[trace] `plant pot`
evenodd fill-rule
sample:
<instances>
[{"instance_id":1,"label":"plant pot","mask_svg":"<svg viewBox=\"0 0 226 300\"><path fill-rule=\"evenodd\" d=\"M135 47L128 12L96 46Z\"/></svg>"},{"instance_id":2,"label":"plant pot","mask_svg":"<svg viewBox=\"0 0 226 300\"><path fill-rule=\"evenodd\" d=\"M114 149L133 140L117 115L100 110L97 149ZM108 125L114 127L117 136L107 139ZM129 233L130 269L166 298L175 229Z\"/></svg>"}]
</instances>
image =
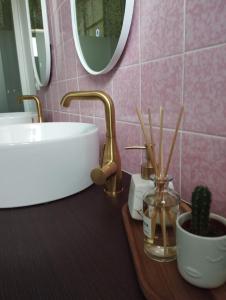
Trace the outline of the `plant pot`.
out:
<instances>
[{"instance_id":1,"label":"plant pot","mask_svg":"<svg viewBox=\"0 0 226 300\"><path fill-rule=\"evenodd\" d=\"M189 232L182 227L185 221L191 219L191 213L184 213L178 217L176 224L176 232L177 254L177 266L179 271L183 278L193 285L204 288L215 288L223 284L226 280L226 235L215 237L198 236ZM209 217L217 220L226 225L226 218L211 213Z\"/></svg>"}]
</instances>

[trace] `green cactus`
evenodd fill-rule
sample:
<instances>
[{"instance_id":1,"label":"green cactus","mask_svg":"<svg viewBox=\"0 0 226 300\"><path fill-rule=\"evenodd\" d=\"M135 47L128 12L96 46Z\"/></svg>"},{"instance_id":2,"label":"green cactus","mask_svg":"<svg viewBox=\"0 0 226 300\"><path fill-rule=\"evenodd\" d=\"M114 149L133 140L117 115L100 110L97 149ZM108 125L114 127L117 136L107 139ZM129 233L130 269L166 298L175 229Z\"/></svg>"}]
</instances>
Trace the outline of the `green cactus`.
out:
<instances>
[{"instance_id":1,"label":"green cactus","mask_svg":"<svg viewBox=\"0 0 226 300\"><path fill-rule=\"evenodd\" d=\"M207 235L208 231L209 216L211 200L211 193L207 187L203 186L197 186L193 192L192 195L192 232L195 234L204 236Z\"/></svg>"}]
</instances>

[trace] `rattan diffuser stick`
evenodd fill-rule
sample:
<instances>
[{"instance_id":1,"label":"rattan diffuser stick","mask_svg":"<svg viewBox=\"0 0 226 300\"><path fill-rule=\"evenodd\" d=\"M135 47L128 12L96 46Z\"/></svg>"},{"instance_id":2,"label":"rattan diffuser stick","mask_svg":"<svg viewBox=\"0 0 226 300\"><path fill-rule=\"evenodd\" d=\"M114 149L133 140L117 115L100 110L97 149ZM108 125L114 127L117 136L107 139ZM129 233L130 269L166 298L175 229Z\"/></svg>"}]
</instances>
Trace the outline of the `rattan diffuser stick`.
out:
<instances>
[{"instance_id":1,"label":"rattan diffuser stick","mask_svg":"<svg viewBox=\"0 0 226 300\"><path fill-rule=\"evenodd\" d=\"M184 107L182 106L180 111L176 126L176 127L173 138L170 149L170 153L168 159L165 171L164 176L168 176L167 175L169 169L169 166L171 161L174 148L176 141L177 135L180 125L184 109Z\"/></svg>"},{"instance_id":2,"label":"rattan diffuser stick","mask_svg":"<svg viewBox=\"0 0 226 300\"><path fill-rule=\"evenodd\" d=\"M152 146L153 161L154 165L153 168L154 166L154 168L156 176L158 172L158 168L156 160L155 151L155 145L153 133L152 126L152 121L151 112L149 108L148 111L148 118L149 122L150 134Z\"/></svg>"},{"instance_id":3,"label":"rattan diffuser stick","mask_svg":"<svg viewBox=\"0 0 226 300\"><path fill-rule=\"evenodd\" d=\"M155 172L156 174L156 167L155 169L156 164L153 157L152 147L152 143L151 138L148 134L144 124L143 119L141 113L137 107L136 110L136 111L140 122L144 137L145 142L150 159Z\"/></svg>"},{"instance_id":4,"label":"rattan diffuser stick","mask_svg":"<svg viewBox=\"0 0 226 300\"><path fill-rule=\"evenodd\" d=\"M145 128L145 127L141 113L137 107L136 110L141 126L141 128L143 132L145 143L145 144L149 144L150 143L150 139Z\"/></svg>"},{"instance_id":5,"label":"rattan diffuser stick","mask_svg":"<svg viewBox=\"0 0 226 300\"><path fill-rule=\"evenodd\" d=\"M163 167L164 169L163 164L163 124L164 110L161 105L160 107L160 132L159 149L159 172L158 176L161 177L163 177Z\"/></svg>"},{"instance_id":6,"label":"rattan diffuser stick","mask_svg":"<svg viewBox=\"0 0 226 300\"><path fill-rule=\"evenodd\" d=\"M159 175L158 175L160 179L164 179L164 175L163 156L163 126L164 110L162 106L160 106L160 132L159 151ZM164 202L164 195L162 190L158 191L160 192L161 203L163 203L163 207L161 207L160 212L160 222L162 229L163 239L164 253L166 254L167 241L166 222L166 218Z\"/></svg>"}]
</instances>

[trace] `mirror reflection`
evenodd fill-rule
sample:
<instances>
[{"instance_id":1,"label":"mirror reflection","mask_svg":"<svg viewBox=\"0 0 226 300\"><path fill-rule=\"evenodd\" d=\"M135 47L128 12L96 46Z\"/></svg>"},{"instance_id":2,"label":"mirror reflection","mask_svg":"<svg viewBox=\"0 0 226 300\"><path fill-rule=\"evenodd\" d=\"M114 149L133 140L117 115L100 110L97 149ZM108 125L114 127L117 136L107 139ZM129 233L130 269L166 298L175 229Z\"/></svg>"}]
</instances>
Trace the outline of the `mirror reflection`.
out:
<instances>
[{"instance_id":1,"label":"mirror reflection","mask_svg":"<svg viewBox=\"0 0 226 300\"><path fill-rule=\"evenodd\" d=\"M23 111L24 107L16 101L16 97L22 93L20 78L18 61L16 47L15 37L12 14L11 1L4 1L0 0L0 113L11 112Z\"/></svg>"},{"instance_id":2,"label":"mirror reflection","mask_svg":"<svg viewBox=\"0 0 226 300\"><path fill-rule=\"evenodd\" d=\"M117 0L111 1L95 0L89 1L77 0L76 4L77 22L79 38L84 57L87 63L93 70L98 71L102 70L109 63L116 48L121 31L125 9L125 0Z\"/></svg>"},{"instance_id":3,"label":"mirror reflection","mask_svg":"<svg viewBox=\"0 0 226 300\"><path fill-rule=\"evenodd\" d=\"M49 80L50 72L50 47L48 25L46 7L46 2L43 0L27 0L28 23L30 31L30 41L33 59L33 63L34 71L36 79L38 86L43 86L47 84Z\"/></svg>"},{"instance_id":4,"label":"mirror reflection","mask_svg":"<svg viewBox=\"0 0 226 300\"><path fill-rule=\"evenodd\" d=\"M92 74L106 73L108 71L112 68L119 58L126 42L128 35L132 17L133 5L133 0L116 0L112 1L106 0L71 0L72 21L74 32L75 43L78 54L81 61L86 70Z\"/></svg>"},{"instance_id":5,"label":"mirror reflection","mask_svg":"<svg viewBox=\"0 0 226 300\"><path fill-rule=\"evenodd\" d=\"M31 23L32 43L34 59L35 59L35 63L38 75L42 82L44 76L43 71L43 66L45 66L46 62L45 56L44 53L44 44L45 46L44 37L44 32L41 7L41 2L36 0L29 0L29 8Z\"/></svg>"}]
</instances>

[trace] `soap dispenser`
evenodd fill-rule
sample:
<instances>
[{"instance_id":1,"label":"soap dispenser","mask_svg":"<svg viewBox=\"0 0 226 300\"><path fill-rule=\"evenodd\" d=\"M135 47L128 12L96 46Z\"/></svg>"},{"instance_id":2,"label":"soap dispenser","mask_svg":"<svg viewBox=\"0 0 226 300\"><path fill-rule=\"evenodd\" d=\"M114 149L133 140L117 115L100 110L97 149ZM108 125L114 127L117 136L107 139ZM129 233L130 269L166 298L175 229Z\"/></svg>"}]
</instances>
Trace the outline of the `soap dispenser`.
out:
<instances>
[{"instance_id":1,"label":"soap dispenser","mask_svg":"<svg viewBox=\"0 0 226 300\"><path fill-rule=\"evenodd\" d=\"M128 203L130 214L133 219L139 220L143 220L142 212L143 206L143 202L144 194L146 194L150 189L154 188L154 183L150 180L150 176L154 174L154 169L152 165L149 157L149 153L147 145L143 146L134 146L124 148L126 149L145 149L146 151L146 162L144 162L141 166L141 173L135 174L132 175L131 180L129 192Z\"/></svg>"}]
</instances>

